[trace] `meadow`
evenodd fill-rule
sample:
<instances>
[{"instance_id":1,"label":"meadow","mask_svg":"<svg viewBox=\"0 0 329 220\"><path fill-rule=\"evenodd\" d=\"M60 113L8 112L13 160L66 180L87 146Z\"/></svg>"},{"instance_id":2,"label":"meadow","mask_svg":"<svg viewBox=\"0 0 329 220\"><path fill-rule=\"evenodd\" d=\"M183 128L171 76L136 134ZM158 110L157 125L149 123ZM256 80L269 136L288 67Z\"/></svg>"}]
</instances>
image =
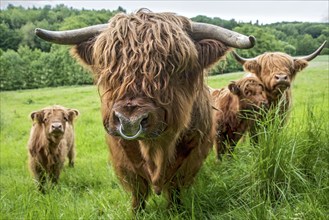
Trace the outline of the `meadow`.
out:
<instances>
[{"instance_id":1,"label":"meadow","mask_svg":"<svg viewBox=\"0 0 329 220\"><path fill-rule=\"evenodd\" d=\"M0 219L121 219L133 219L130 209L130 195L123 190L108 161L108 151L105 142L105 133L101 120L99 94L96 86L82 86L78 87L63 87L1 92L0 147ZM166 200L161 196L151 195L148 201L146 210L138 215L137 219L299 219L328 219L329 211L329 56L319 56L303 71L299 73L292 87L293 105L287 125L282 128L275 122L260 132L259 146L254 146L247 140L238 144L232 159L224 157L221 163L216 161L214 151L209 155L198 175L193 186L183 193L183 209L166 210ZM31 112L53 104L58 104L79 110L81 114L75 122L77 156L74 168L68 168L67 163L58 184L44 195L39 193L27 167L27 143L32 122L29 116ZM242 72L208 77L207 84L218 89L243 76Z\"/></svg>"}]
</instances>

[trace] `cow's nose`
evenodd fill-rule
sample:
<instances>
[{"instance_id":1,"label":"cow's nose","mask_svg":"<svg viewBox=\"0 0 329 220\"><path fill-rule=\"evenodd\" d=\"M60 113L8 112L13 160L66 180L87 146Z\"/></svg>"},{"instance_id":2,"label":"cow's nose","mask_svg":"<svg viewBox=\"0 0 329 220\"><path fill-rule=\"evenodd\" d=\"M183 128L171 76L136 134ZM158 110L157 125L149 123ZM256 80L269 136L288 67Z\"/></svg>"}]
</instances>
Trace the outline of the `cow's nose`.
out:
<instances>
[{"instance_id":1,"label":"cow's nose","mask_svg":"<svg viewBox=\"0 0 329 220\"><path fill-rule=\"evenodd\" d=\"M126 139L131 140L137 138L141 133L143 129L143 125L144 127L147 123L148 119L148 113L144 113L137 116L127 117L120 113L121 112L114 111L115 115L119 120L119 132L122 137Z\"/></svg>"},{"instance_id":2,"label":"cow's nose","mask_svg":"<svg viewBox=\"0 0 329 220\"><path fill-rule=\"evenodd\" d=\"M62 130L62 124L59 122L54 122L56 123L52 123L51 126L53 130Z\"/></svg>"},{"instance_id":3,"label":"cow's nose","mask_svg":"<svg viewBox=\"0 0 329 220\"><path fill-rule=\"evenodd\" d=\"M268 108L269 105L267 100L265 100L261 102L261 107L264 108Z\"/></svg>"},{"instance_id":4,"label":"cow's nose","mask_svg":"<svg viewBox=\"0 0 329 220\"><path fill-rule=\"evenodd\" d=\"M275 75L275 80L276 78L277 82L287 81L288 80L288 76L286 75Z\"/></svg>"}]
</instances>

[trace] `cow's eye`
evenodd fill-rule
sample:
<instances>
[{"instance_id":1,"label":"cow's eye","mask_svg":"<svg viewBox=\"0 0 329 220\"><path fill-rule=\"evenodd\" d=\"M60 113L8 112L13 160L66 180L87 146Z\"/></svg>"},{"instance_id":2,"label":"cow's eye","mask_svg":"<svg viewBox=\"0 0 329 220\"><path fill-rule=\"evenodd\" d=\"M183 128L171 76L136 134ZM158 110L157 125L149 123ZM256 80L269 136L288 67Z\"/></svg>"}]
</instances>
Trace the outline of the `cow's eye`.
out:
<instances>
[{"instance_id":1,"label":"cow's eye","mask_svg":"<svg viewBox=\"0 0 329 220\"><path fill-rule=\"evenodd\" d=\"M250 91L246 91L245 94L246 96L250 96L251 94L251 92Z\"/></svg>"},{"instance_id":2,"label":"cow's eye","mask_svg":"<svg viewBox=\"0 0 329 220\"><path fill-rule=\"evenodd\" d=\"M64 118L65 121L68 121L68 117L66 115Z\"/></svg>"},{"instance_id":3,"label":"cow's eye","mask_svg":"<svg viewBox=\"0 0 329 220\"><path fill-rule=\"evenodd\" d=\"M43 120L44 123L48 121L47 117L46 119L45 117Z\"/></svg>"}]
</instances>

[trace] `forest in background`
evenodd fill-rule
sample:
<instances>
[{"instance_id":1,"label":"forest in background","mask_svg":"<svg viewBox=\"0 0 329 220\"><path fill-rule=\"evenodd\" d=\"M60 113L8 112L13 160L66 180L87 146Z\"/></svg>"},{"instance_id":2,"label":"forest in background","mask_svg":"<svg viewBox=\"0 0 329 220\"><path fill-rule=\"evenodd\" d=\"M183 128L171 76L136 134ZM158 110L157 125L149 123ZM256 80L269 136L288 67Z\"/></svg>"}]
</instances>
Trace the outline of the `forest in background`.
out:
<instances>
[{"instance_id":1,"label":"forest in background","mask_svg":"<svg viewBox=\"0 0 329 220\"><path fill-rule=\"evenodd\" d=\"M78 85L93 84L92 76L75 61L69 54L69 47L60 45L52 44L42 40L35 36L34 31L36 27L52 30L65 30L79 28L102 23L107 23L109 19L117 13L126 12L122 7L112 10L97 10L75 9L62 4L54 7L46 6L42 8L26 8L9 5L6 9L0 11L0 91L11 90L26 89L72 85ZM286 22L282 22L264 25L257 23L248 23L238 22L233 19L229 20L224 20L219 17L210 18L205 15L199 15L190 19L194 21L208 23L220 26L247 35L252 35L256 37L257 41L255 48L247 50L238 50L239 54L245 57L253 57L267 51L279 51L287 53L294 56L305 55L311 53L322 44L325 40L329 38L329 28L328 23ZM238 71L242 70L241 66L229 55L224 62L220 62L210 70L210 75L214 75ZM329 54L328 43L321 54Z\"/></svg>"}]
</instances>

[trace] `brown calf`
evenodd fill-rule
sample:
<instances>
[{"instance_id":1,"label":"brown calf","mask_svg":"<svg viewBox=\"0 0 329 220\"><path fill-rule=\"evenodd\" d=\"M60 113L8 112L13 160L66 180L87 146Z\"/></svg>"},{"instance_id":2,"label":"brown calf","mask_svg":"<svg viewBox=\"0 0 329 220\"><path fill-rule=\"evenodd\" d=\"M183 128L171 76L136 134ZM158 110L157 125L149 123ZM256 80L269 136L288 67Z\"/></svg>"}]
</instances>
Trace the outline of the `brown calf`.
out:
<instances>
[{"instance_id":1,"label":"brown calf","mask_svg":"<svg viewBox=\"0 0 329 220\"><path fill-rule=\"evenodd\" d=\"M287 115L291 107L292 95L291 86L298 72L299 72L306 68L309 62L319 55L326 43L326 40L315 52L303 57L293 57L287 54L279 52L267 52L256 57L247 59L240 56L233 51L233 55L238 62L243 65L244 70L251 73L247 75L253 75L259 78L262 82L264 84L267 97L269 104L269 109L271 109L278 113L279 119L282 123L283 126L286 121ZM254 143L258 143L258 136L257 134L258 126L255 126L250 133L251 139ZM269 114L268 117L272 118L276 116Z\"/></svg>"},{"instance_id":2,"label":"brown calf","mask_svg":"<svg viewBox=\"0 0 329 220\"><path fill-rule=\"evenodd\" d=\"M271 108L280 108L280 115L284 115L285 112L290 109L291 101L291 86L298 72L302 71L302 70L308 66L308 62L312 60L320 54L326 43L326 40L318 49L311 54L303 57L293 57L287 54L279 52L267 52L256 57L247 59L243 58L233 51L233 55L238 62L243 65L244 70L257 76L264 84L269 104ZM282 102L282 105L278 105Z\"/></svg>"},{"instance_id":3,"label":"brown calf","mask_svg":"<svg viewBox=\"0 0 329 220\"><path fill-rule=\"evenodd\" d=\"M44 192L44 186L48 174L50 179L53 183L57 183L61 171L64 163L66 155L69 159L69 166L74 167L75 151L74 138L73 121L75 117L79 115L79 111L75 109L70 109L56 105L57 106L47 107L33 112L29 115L34 122L32 126L28 143L29 163L29 167L35 178L38 182L40 191Z\"/></svg>"},{"instance_id":4,"label":"brown calf","mask_svg":"<svg viewBox=\"0 0 329 220\"><path fill-rule=\"evenodd\" d=\"M215 115L214 117L217 135L216 134L215 150L217 159L221 160L223 154L227 151L232 152L236 144L247 130L254 124L254 120L257 119L257 111L259 111L268 104L265 92L264 87L260 80L255 77L247 77L234 82L232 82L225 88L213 90L211 92Z\"/></svg>"}]
</instances>

